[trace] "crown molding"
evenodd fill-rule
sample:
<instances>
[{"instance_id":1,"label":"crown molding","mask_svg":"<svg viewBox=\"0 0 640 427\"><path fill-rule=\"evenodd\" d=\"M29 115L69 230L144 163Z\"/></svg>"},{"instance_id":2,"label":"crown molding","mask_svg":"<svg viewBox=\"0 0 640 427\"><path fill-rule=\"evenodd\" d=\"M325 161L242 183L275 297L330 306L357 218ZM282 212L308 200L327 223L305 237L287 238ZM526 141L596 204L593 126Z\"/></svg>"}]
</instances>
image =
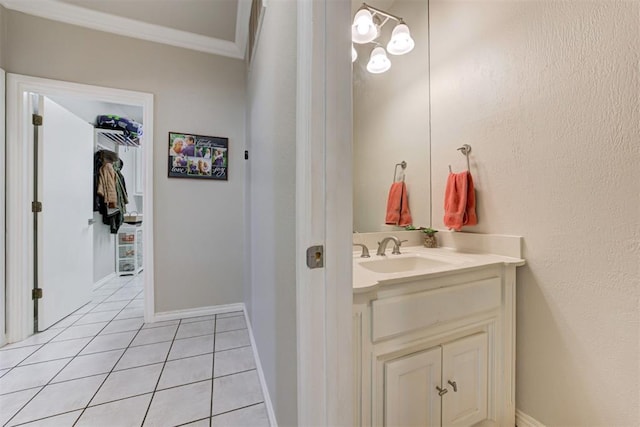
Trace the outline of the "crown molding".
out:
<instances>
[{"instance_id":1,"label":"crown molding","mask_svg":"<svg viewBox=\"0 0 640 427\"><path fill-rule=\"evenodd\" d=\"M169 45L237 59L244 59L246 50L251 4L251 0L238 0L238 9L236 19L236 32L234 41L225 40L165 27L111 14L91 10L54 0L0 0L0 2L5 8L44 18L92 29Z\"/></svg>"}]
</instances>

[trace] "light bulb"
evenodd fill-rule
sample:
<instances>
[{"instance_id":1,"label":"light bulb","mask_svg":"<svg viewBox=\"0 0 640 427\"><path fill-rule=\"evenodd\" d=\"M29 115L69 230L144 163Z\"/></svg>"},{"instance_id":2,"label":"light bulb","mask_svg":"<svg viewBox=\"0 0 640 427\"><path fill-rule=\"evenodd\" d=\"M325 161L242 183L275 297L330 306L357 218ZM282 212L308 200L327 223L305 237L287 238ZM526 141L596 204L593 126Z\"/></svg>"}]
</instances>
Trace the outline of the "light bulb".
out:
<instances>
[{"instance_id":1,"label":"light bulb","mask_svg":"<svg viewBox=\"0 0 640 427\"><path fill-rule=\"evenodd\" d=\"M358 56L357 52L354 47L352 42L352 48L351 52L352 58L352 63L355 62Z\"/></svg>"},{"instance_id":2,"label":"light bulb","mask_svg":"<svg viewBox=\"0 0 640 427\"><path fill-rule=\"evenodd\" d=\"M352 26L352 41L361 44L368 43L375 39L379 34L379 27L374 23L372 14L368 9L364 8L359 10L355 15Z\"/></svg>"},{"instance_id":3,"label":"light bulb","mask_svg":"<svg viewBox=\"0 0 640 427\"><path fill-rule=\"evenodd\" d=\"M403 23L399 23L393 30L391 39L387 46L387 50L390 54L397 55L401 55L405 54L409 52L414 48L415 44L414 40L411 37L409 29L407 25Z\"/></svg>"},{"instance_id":4,"label":"light bulb","mask_svg":"<svg viewBox=\"0 0 640 427\"><path fill-rule=\"evenodd\" d=\"M367 65L367 69L370 73L377 74L383 73L390 69L391 63L387 56L385 50L379 46L374 48L371 54L370 59Z\"/></svg>"}]
</instances>

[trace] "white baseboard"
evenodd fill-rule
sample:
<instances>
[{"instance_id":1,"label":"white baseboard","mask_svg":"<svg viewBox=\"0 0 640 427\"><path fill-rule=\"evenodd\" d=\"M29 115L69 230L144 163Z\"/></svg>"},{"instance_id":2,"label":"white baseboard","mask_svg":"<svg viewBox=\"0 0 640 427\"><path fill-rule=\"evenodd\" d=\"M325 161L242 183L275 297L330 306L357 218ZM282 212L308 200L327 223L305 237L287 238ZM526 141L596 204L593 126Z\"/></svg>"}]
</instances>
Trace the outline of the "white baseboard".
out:
<instances>
[{"instance_id":1,"label":"white baseboard","mask_svg":"<svg viewBox=\"0 0 640 427\"><path fill-rule=\"evenodd\" d=\"M271 427L276 427L278 426L273 407L264 375L259 356L256 344L255 342L249 317L245 306L243 309L247 326L256 364L257 371L263 392L265 407L266 407Z\"/></svg>"},{"instance_id":2,"label":"white baseboard","mask_svg":"<svg viewBox=\"0 0 640 427\"><path fill-rule=\"evenodd\" d=\"M173 320L196 317L215 314L219 314L236 311L244 311L244 303L236 303L234 304L219 305L206 307L171 311L155 313L151 322L155 322Z\"/></svg>"},{"instance_id":3,"label":"white baseboard","mask_svg":"<svg viewBox=\"0 0 640 427\"><path fill-rule=\"evenodd\" d=\"M516 427L545 427L544 425L532 417L519 410L516 410Z\"/></svg>"},{"instance_id":4,"label":"white baseboard","mask_svg":"<svg viewBox=\"0 0 640 427\"><path fill-rule=\"evenodd\" d=\"M93 287L94 290L103 285L107 282L111 280L116 277L116 273L114 272L104 277L96 282L94 282Z\"/></svg>"}]
</instances>

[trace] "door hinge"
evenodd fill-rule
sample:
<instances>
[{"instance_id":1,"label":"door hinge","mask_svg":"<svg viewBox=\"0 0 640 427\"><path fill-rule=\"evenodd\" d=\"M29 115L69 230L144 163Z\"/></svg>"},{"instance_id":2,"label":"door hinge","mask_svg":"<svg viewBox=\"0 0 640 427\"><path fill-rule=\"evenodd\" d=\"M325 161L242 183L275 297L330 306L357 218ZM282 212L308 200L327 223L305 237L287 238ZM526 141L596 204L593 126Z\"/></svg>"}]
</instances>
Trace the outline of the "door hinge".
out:
<instances>
[{"instance_id":1,"label":"door hinge","mask_svg":"<svg viewBox=\"0 0 640 427\"><path fill-rule=\"evenodd\" d=\"M32 117L32 124L35 126L41 126L43 123L43 116L37 114L33 114Z\"/></svg>"},{"instance_id":2,"label":"door hinge","mask_svg":"<svg viewBox=\"0 0 640 427\"><path fill-rule=\"evenodd\" d=\"M37 213L42 212L42 202L37 201L33 201L32 204L32 211L33 213Z\"/></svg>"},{"instance_id":3,"label":"door hinge","mask_svg":"<svg viewBox=\"0 0 640 427\"><path fill-rule=\"evenodd\" d=\"M244 159L247 160L249 159L249 154L248 150L245 150L244 153Z\"/></svg>"},{"instance_id":4,"label":"door hinge","mask_svg":"<svg viewBox=\"0 0 640 427\"><path fill-rule=\"evenodd\" d=\"M32 299L40 299L43 297L43 293L42 288L36 288L32 290Z\"/></svg>"},{"instance_id":5,"label":"door hinge","mask_svg":"<svg viewBox=\"0 0 640 427\"><path fill-rule=\"evenodd\" d=\"M307 249L307 265L310 269L321 268L324 266L324 249L322 245L312 246Z\"/></svg>"}]
</instances>

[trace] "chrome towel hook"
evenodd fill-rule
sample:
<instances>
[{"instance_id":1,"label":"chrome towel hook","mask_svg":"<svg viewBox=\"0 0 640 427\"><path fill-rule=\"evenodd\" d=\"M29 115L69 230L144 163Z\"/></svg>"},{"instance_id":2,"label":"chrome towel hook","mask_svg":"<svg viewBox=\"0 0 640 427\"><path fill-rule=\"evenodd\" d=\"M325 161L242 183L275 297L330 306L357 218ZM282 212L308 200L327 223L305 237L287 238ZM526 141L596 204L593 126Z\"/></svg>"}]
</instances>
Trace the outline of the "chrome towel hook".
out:
<instances>
[{"instance_id":1,"label":"chrome towel hook","mask_svg":"<svg viewBox=\"0 0 640 427\"><path fill-rule=\"evenodd\" d=\"M396 181L397 173L397 169L399 165L401 167L403 171L406 169L407 165L406 161L402 161L401 163L396 164L394 170L394 174L392 183L395 183ZM404 182L405 179L404 172L402 176L402 181Z\"/></svg>"},{"instance_id":2,"label":"chrome towel hook","mask_svg":"<svg viewBox=\"0 0 640 427\"><path fill-rule=\"evenodd\" d=\"M467 166L467 170L470 171L470 167L469 154L471 151L471 146L467 144L465 144L461 147L460 147L456 149L462 153L462 154L466 156ZM452 173L451 165L449 165L449 172Z\"/></svg>"}]
</instances>

